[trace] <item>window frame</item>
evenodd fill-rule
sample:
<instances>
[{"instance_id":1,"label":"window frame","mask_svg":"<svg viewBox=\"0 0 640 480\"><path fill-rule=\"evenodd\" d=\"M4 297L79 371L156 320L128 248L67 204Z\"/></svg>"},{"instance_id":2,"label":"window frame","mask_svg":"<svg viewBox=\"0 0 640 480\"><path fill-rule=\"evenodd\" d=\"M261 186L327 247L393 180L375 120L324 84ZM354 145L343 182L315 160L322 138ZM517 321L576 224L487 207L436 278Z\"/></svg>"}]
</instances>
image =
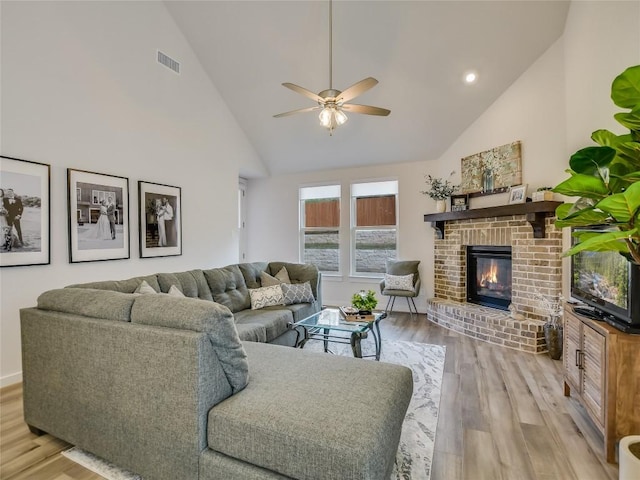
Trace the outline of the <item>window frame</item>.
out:
<instances>
[{"instance_id":1,"label":"window frame","mask_svg":"<svg viewBox=\"0 0 640 480\"><path fill-rule=\"evenodd\" d=\"M299 186L298 191L299 225L298 231L299 241L299 249L298 258L301 263L305 263L305 234L308 232L318 232L330 230L335 230L338 237L338 246L337 250L338 256L338 270L319 270L323 276L342 276L342 224L342 186L340 182L327 182L327 183L304 185ZM334 227L306 227L306 221L305 201L309 200L316 199L323 199L336 198L338 201L338 226ZM319 188L337 188L337 196L333 197L321 197L303 198L302 192L306 189Z\"/></svg>"},{"instance_id":2,"label":"window frame","mask_svg":"<svg viewBox=\"0 0 640 480\"><path fill-rule=\"evenodd\" d=\"M357 231L390 230L395 230L395 255L394 260L398 259L399 239L399 182L397 178L382 178L380 179L374 179L358 181L352 181L350 185L350 227L349 258L350 277L361 279L367 278L376 279L384 278L384 272L358 272L356 258L356 237ZM395 225L365 226L357 226L357 198L381 196L391 196L395 196ZM375 183L388 183L395 182L395 193L381 193L377 195L364 195L356 196L354 192L354 186Z\"/></svg>"}]
</instances>

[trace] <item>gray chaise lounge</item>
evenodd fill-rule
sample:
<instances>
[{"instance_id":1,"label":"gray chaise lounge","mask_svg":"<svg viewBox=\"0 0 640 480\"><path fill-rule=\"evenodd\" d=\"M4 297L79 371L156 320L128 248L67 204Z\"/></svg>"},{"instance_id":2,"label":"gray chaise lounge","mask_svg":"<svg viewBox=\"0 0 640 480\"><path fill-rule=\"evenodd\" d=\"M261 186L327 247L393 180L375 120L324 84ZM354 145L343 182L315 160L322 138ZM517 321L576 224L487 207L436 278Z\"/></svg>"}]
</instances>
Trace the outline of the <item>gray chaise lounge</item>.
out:
<instances>
[{"instance_id":1,"label":"gray chaise lounge","mask_svg":"<svg viewBox=\"0 0 640 480\"><path fill-rule=\"evenodd\" d=\"M177 298L166 295L139 295L128 292L140 279L97 285L52 290L41 295L37 307L21 310L25 420L34 432L47 432L143 476L145 480L162 479L387 479L392 470L401 428L412 390L411 370L403 367L358 359L320 354L278 345L241 341L232 309L211 300L227 300L208 283L208 295L201 278L232 277L236 269L227 267L223 272L198 271L156 276L160 289L168 292L167 279L179 280L182 291L198 298ZM277 335L278 328L254 315L244 335L283 340L296 334L290 330ZM243 273L251 280L262 266L273 272L280 264L245 264ZM272 308L261 313L286 310L292 318L306 307ZM247 289L241 287L224 290L232 296ZM297 267L309 273L310 265ZM241 283L239 277L225 285ZM315 294L321 296L317 282Z\"/></svg>"}]
</instances>

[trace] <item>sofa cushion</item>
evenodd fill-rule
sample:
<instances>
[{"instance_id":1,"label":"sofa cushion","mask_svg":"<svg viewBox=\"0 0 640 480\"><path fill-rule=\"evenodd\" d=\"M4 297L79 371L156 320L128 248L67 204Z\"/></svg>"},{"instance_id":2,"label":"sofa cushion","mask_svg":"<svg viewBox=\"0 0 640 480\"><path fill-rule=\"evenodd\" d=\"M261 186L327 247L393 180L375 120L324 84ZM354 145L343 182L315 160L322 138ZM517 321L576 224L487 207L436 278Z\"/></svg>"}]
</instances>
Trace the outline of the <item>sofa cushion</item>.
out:
<instances>
[{"instance_id":1,"label":"sofa cushion","mask_svg":"<svg viewBox=\"0 0 640 480\"><path fill-rule=\"evenodd\" d=\"M136 296L115 291L95 289L67 287L63 289L58 289L45 292L38 297L37 302L38 308L42 309L87 316L95 318L130 322L132 307Z\"/></svg>"},{"instance_id":2,"label":"sofa cushion","mask_svg":"<svg viewBox=\"0 0 640 480\"><path fill-rule=\"evenodd\" d=\"M254 325L261 325L265 330L265 341L270 342L288 330L288 324L293 321L293 315L291 310L281 307L269 307L259 310L247 310L234 313L235 321L239 329L241 325L251 324Z\"/></svg>"},{"instance_id":3,"label":"sofa cushion","mask_svg":"<svg viewBox=\"0 0 640 480\"><path fill-rule=\"evenodd\" d=\"M396 454L402 424L411 396L413 386L411 370L401 366L258 343L244 343L251 367L251 381L241 393L228 398L209 411L207 434L209 448L229 456L293 478L320 479L388 479ZM363 415L352 415L357 410Z\"/></svg>"},{"instance_id":4,"label":"sofa cushion","mask_svg":"<svg viewBox=\"0 0 640 480\"><path fill-rule=\"evenodd\" d=\"M176 285L185 296L193 298L199 298L205 300L213 301L211 291L202 271L203 270L191 270L191 271L172 273L159 273L157 277L161 292L167 293L172 285Z\"/></svg>"},{"instance_id":5,"label":"sofa cushion","mask_svg":"<svg viewBox=\"0 0 640 480\"><path fill-rule=\"evenodd\" d=\"M315 299L308 281L300 284L282 284L281 287L283 292L284 302L285 305L289 305L301 303L313 303Z\"/></svg>"},{"instance_id":6,"label":"sofa cushion","mask_svg":"<svg viewBox=\"0 0 640 480\"><path fill-rule=\"evenodd\" d=\"M150 275L148 276L134 277L126 280L108 281L103 281L69 285L68 288L86 288L116 291L124 293L134 293L144 279L152 288L158 292L162 291L161 290L156 275Z\"/></svg>"},{"instance_id":7,"label":"sofa cushion","mask_svg":"<svg viewBox=\"0 0 640 480\"><path fill-rule=\"evenodd\" d=\"M246 341L266 343L267 342L266 327L263 325L256 323L251 323L247 322L236 323L236 327L239 337L241 341Z\"/></svg>"},{"instance_id":8,"label":"sofa cushion","mask_svg":"<svg viewBox=\"0 0 640 480\"><path fill-rule=\"evenodd\" d=\"M242 310L249 309L251 305L248 289L243 276L238 265L230 265L225 267L207 270L203 271L211 292L214 301L223 305L230 309L234 313Z\"/></svg>"},{"instance_id":9,"label":"sofa cushion","mask_svg":"<svg viewBox=\"0 0 640 480\"><path fill-rule=\"evenodd\" d=\"M262 286L260 282L260 273L268 270L268 266L266 262L255 262L251 263L242 263L238 265L239 268L245 280L245 283L248 288L258 288Z\"/></svg>"},{"instance_id":10,"label":"sofa cushion","mask_svg":"<svg viewBox=\"0 0 640 480\"><path fill-rule=\"evenodd\" d=\"M228 308L213 302L189 298L179 298L166 295L142 295L136 296L131 312L131 322L135 323L180 329L190 330L207 333L229 383L234 393L244 388L248 381L248 365L244 349L239 339L234 322L234 318Z\"/></svg>"},{"instance_id":11,"label":"sofa cushion","mask_svg":"<svg viewBox=\"0 0 640 480\"><path fill-rule=\"evenodd\" d=\"M302 303L298 304L287 305L283 307L291 312L293 317L293 322L297 322L302 320L310 316L318 311L313 304L307 303Z\"/></svg>"},{"instance_id":12,"label":"sofa cushion","mask_svg":"<svg viewBox=\"0 0 640 480\"><path fill-rule=\"evenodd\" d=\"M255 289L249 289L249 292L251 300L251 310L257 310L270 306L283 305L284 301L283 292L280 283L276 285L268 286Z\"/></svg>"}]
</instances>

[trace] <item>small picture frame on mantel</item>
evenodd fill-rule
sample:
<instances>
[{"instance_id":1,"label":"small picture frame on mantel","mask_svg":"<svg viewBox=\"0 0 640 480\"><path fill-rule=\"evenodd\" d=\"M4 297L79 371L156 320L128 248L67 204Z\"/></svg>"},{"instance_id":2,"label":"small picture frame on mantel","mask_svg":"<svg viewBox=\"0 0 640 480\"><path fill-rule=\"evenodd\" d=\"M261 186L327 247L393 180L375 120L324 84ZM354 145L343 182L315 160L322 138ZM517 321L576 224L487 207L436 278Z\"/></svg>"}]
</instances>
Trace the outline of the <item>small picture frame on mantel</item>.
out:
<instances>
[{"instance_id":1,"label":"small picture frame on mantel","mask_svg":"<svg viewBox=\"0 0 640 480\"><path fill-rule=\"evenodd\" d=\"M522 184L524 185L513 186L510 188L509 195L509 204L514 204L525 203L526 199L527 191L527 184Z\"/></svg>"},{"instance_id":2,"label":"small picture frame on mantel","mask_svg":"<svg viewBox=\"0 0 640 480\"><path fill-rule=\"evenodd\" d=\"M462 194L460 195L453 195L450 197L451 205L451 212L458 211L463 211L468 209L469 198L469 194Z\"/></svg>"}]
</instances>

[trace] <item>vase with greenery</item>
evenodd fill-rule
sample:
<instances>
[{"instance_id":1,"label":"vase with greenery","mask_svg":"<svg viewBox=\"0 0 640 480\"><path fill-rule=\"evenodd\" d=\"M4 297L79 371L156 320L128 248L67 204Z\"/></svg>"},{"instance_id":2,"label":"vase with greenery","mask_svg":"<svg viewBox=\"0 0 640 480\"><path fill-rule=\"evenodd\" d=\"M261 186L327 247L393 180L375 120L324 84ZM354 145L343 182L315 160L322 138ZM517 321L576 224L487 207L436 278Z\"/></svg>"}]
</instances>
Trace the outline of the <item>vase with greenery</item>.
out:
<instances>
[{"instance_id":1,"label":"vase with greenery","mask_svg":"<svg viewBox=\"0 0 640 480\"><path fill-rule=\"evenodd\" d=\"M614 104L626 110L613 115L615 119L628 130L627 134L617 135L607 130L597 130L590 136L597 145L584 148L573 154L569 161L569 178L555 187L554 192L578 198L575 202L562 204L556 210L556 227L607 225L613 227L605 231L576 233L576 244L564 255L572 255L584 250L597 251L617 251L633 263L640 264L640 64L628 68L612 81L611 96Z\"/></svg>"},{"instance_id":2,"label":"vase with greenery","mask_svg":"<svg viewBox=\"0 0 640 480\"><path fill-rule=\"evenodd\" d=\"M436 201L437 209L439 212L443 212L446 208L446 201L455 191L459 189L460 185L455 185L448 179L437 178L427 175L424 180L429 188L428 190L421 191L421 193L427 195ZM456 172L452 171L449 178Z\"/></svg>"},{"instance_id":3,"label":"vase with greenery","mask_svg":"<svg viewBox=\"0 0 640 480\"><path fill-rule=\"evenodd\" d=\"M551 298L536 291L533 296L537 301L538 308L542 311L547 320L543 327L548 353L553 360L558 360L562 358L563 344L563 325L562 321L564 297L560 294L556 298Z\"/></svg>"},{"instance_id":4,"label":"vase with greenery","mask_svg":"<svg viewBox=\"0 0 640 480\"><path fill-rule=\"evenodd\" d=\"M362 290L352 295L352 306L357 309L361 315L371 314L373 310L377 305L378 302L375 296L375 292L371 290L366 291Z\"/></svg>"}]
</instances>

